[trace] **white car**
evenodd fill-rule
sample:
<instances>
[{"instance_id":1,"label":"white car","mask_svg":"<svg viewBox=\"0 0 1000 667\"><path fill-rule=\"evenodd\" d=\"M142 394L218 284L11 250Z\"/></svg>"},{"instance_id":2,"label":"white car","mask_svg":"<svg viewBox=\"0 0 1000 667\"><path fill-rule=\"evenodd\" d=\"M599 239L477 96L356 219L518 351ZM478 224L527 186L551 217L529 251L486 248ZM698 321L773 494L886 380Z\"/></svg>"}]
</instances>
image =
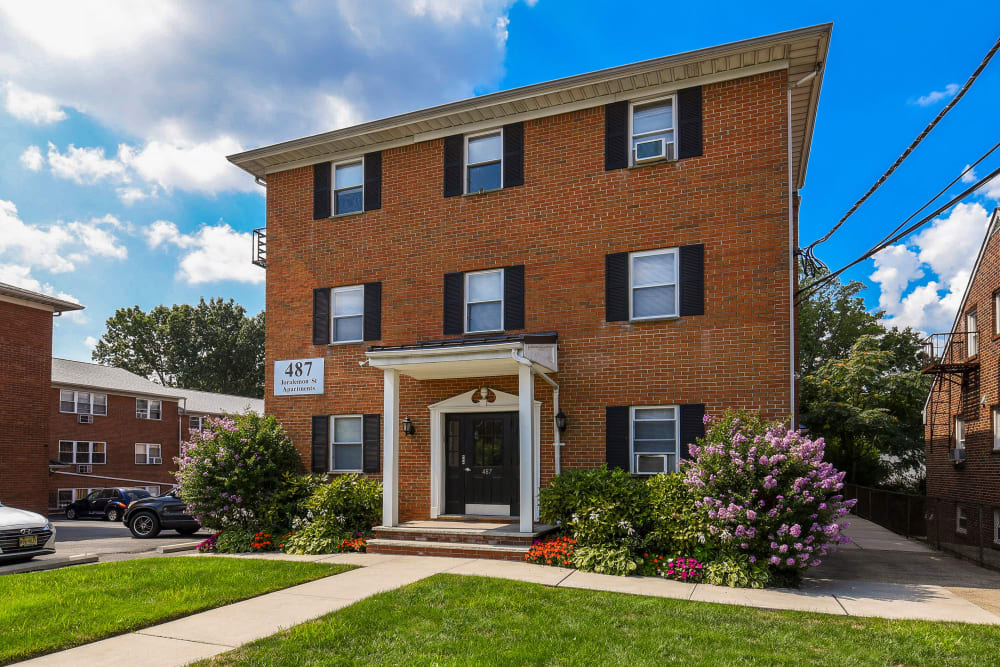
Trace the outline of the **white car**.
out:
<instances>
[{"instance_id":1,"label":"white car","mask_svg":"<svg viewBox=\"0 0 1000 667\"><path fill-rule=\"evenodd\" d=\"M56 531L47 518L37 513L17 509L0 504L0 564L29 560L36 556L55 553Z\"/></svg>"}]
</instances>

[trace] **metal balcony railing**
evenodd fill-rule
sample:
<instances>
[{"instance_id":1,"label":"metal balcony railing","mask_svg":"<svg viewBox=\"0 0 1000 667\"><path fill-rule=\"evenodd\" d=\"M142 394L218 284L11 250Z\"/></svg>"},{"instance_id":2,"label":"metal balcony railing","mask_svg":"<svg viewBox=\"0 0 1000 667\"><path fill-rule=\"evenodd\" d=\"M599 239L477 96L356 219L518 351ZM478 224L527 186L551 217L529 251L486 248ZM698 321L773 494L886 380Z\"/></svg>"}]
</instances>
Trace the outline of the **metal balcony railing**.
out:
<instances>
[{"instance_id":1,"label":"metal balcony railing","mask_svg":"<svg viewBox=\"0 0 1000 667\"><path fill-rule=\"evenodd\" d=\"M979 334L975 332L956 332L932 334L922 341L922 348L918 355L925 372L934 372L962 370L968 367L978 365L970 359L978 354Z\"/></svg>"},{"instance_id":2,"label":"metal balcony railing","mask_svg":"<svg viewBox=\"0 0 1000 667\"><path fill-rule=\"evenodd\" d=\"M252 231L252 255L251 260L253 264L266 269L266 227L257 228Z\"/></svg>"}]
</instances>

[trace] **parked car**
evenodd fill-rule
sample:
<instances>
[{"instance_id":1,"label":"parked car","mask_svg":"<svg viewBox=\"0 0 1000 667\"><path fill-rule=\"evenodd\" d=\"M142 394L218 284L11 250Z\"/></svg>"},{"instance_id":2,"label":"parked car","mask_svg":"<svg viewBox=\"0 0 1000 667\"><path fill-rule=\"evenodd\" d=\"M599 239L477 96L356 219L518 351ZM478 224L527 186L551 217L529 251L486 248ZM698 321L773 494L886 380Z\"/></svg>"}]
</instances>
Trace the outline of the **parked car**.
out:
<instances>
[{"instance_id":1,"label":"parked car","mask_svg":"<svg viewBox=\"0 0 1000 667\"><path fill-rule=\"evenodd\" d=\"M55 553L56 531L46 517L36 513L5 506L0 503L0 563L26 561L36 556Z\"/></svg>"},{"instance_id":2,"label":"parked car","mask_svg":"<svg viewBox=\"0 0 1000 667\"><path fill-rule=\"evenodd\" d=\"M191 535L197 532L202 526L188 513L186 505L178 496L174 490L162 496L145 498L132 502L125 511L124 520L135 538L143 539L155 537L163 529L174 530L183 535Z\"/></svg>"},{"instance_id":3,"label":"parked car","mask_svg":"<svg viewBox=\"0 0 1000 667\"><path fill-rule=\"evenodd\" d=\"M137 500L150 497L150 493L144 489L138 488L107 488L93 491L85 497L75 501L66 507L65 512L66 518L72 520L87 517L98 517L111 521L121 521L129 504Z\"/></svg>"}]
</instances>

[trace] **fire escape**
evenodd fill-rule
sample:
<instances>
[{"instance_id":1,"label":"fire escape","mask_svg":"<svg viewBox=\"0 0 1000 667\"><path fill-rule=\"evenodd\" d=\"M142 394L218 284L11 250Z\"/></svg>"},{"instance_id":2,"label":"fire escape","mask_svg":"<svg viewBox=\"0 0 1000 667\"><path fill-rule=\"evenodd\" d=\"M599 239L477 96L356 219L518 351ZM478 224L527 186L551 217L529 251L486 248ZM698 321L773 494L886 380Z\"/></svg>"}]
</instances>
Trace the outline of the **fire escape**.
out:
<instances>
[{"instance_id":1,"label":"fire escape","mask_svg":"<svg viewBox=\"0 0 1000 667\"><path fill-rule=\"evenodd\" d=\"M949 450L949 457L957 464L964 461L964 450L958 451L953 450L954 442L955 417L961 417L965 424L971 423L978 415L979 405L979 386L978 331L930 334L923 342L923 349L920 355L923 366L922 372L934 377L925 417L929 432L928 443L931 449L943 438Z\"/></svg>"},{"instance_id":2,"label":"fire escape","mask_svg":"<svg viewBox=\"0 0 1000 667\"><path fill-rule=\"evenodd\" d=\"M253 264L266 269L266 227L257 228L252 231L252 251L251 260Z\"/></svg>"}]
</instances>

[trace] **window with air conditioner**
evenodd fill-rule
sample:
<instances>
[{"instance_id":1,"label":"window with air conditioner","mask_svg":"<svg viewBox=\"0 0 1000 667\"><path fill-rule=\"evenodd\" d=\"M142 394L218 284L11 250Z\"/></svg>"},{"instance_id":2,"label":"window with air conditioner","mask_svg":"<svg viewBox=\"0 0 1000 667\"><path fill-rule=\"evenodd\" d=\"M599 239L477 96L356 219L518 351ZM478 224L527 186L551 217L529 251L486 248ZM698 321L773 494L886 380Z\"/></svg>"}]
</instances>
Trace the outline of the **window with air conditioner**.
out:
<instances>
[{"instance_id":1,"label":"window with air conditioner","mask_svg":"<svg viewBox=\"0 0 1000 667\"><path fill-rule=\"evenodd\" d=\"M72 390L60 390L60 412L74 414L107 416L107 395L88 392L80 392Z\"/></svg>"},{"instance_id":2,"label":"window with air conditioner","mask_svg":"<svg viewBox=\"0 0 1000 667\"><path fill-rule=\"evenodd\" d=\"M140 399L136 399L136 419L160 420L162 416L162 400Z\"/></svg>"},{"instance_id":3,"label":"window with air conditioner","mask_svg":"<svg viewBox=\"0 0 1000 667\"><path fill-rule=\"evenodd\" d=\"M676 154L674 100L672 97L632 104L630 118L630 164L640 164L647 161L663 159L674 159Z\"/></svg>"},{"instance_id":4,"label":"window with air conditioner","mask_svg":"<svg viewBox=\"0 0 1000 667\"><path fill-rule=\"evenodd\" d=\"M161 463L161 444L136 443L135 446L135 465L157 465Z\"/></svg>"},{"instance_id":5,"label":"window with air conditioner","mask_svg":"<svg viewBox=\"0 0 1000 667\"><path fill-rule=\"evenodd\" d=\"M630 443L631 473L639 475L644 475L677 471L678 457L679 424L677 419L678 411L677 406L631 407L631 432Z\"/></svg>"}]
</instances>

